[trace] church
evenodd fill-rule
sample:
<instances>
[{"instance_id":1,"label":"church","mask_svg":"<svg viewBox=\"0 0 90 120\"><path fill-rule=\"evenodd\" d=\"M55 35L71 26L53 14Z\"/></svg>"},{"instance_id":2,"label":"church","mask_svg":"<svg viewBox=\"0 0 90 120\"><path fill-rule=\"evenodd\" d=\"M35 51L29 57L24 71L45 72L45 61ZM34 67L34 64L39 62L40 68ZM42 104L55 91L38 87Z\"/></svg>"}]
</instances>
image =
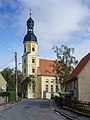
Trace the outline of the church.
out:
<instances>
[{"instance_id":1,"label":"church","mask_svg":"<svg viewBox=\"0 0 90 120\"><path fill-rule=\"evenodd\" d=\"M38 41L36 35L34 33L34 22L31 16L31 12L30 14L30 18L27 21L27 33L24 38L23 42L24 46L24 52L22 58L22 70L23 76L24 78L30 75L33 75L34 77L35 83L34 87L33 85L28 85L27 96L27 98L40 98L44 99L42 98L50 99L54 96L57 95L58 97L58 93L60 90L59 86L56 82L55 73L53 71L53 67L51 66L55 64L54 60L42 59L41 60L38 54Z\"/></svg>"}]
</instances>

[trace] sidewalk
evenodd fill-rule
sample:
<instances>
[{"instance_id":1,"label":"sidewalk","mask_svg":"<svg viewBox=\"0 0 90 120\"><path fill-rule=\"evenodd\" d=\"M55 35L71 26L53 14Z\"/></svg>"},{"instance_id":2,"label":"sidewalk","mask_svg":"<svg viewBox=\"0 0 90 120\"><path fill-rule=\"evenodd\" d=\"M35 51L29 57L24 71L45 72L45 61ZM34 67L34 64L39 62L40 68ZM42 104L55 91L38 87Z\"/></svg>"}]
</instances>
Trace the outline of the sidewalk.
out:
<instances>
[{"instance_id":1,"label":"sidewalk","mask_svg":"<svg viewBox=\"0 0 90 120\"><path fill-rule=\"evenodd\" d=\"M63 109L59 108L58 107L55 103L54 100L51 100L50 107L51 105L51 109L55 111L56 112L57 112L63 116L70 120L90 120L90 117L82 115L79 113L73 112L69 110L62 108Z\"/></svg>"},{"instance_id":2,"label":"sidewalk","mask_svg":"<svg viewBox=\"0 0 90 120\"><path fill-rule=\"evenodd\" d=\"M24 100L21 100L17 102L15 101L14 101L4 104L0 105L0 109L2 109L8 107L12 107L17 104L23 101Z\"/></svg>"}]
</instances>

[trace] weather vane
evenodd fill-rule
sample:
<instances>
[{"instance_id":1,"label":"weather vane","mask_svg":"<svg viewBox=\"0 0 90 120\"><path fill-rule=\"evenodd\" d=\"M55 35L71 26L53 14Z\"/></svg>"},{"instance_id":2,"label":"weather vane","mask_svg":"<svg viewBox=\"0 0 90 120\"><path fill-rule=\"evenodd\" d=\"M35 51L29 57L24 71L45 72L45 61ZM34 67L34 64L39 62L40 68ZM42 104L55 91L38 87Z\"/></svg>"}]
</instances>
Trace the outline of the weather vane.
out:
<instances>
[{"instance_id":1,"label":"weather vane","mask_svg":"<svg viewBox=\"0 0 90 120\"><path fill-rule=\"evenodd\" d=\"M30 16L31 18L31 13L32 9L30 7Z\"/></svg>"}]
</instances>

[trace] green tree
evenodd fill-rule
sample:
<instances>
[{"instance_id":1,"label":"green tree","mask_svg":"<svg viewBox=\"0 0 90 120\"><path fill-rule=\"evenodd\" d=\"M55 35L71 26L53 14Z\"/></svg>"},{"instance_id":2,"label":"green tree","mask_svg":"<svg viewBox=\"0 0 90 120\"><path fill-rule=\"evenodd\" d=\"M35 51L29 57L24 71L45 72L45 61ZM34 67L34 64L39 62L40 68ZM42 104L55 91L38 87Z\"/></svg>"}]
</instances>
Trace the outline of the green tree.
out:
<instances>
[{"instance_id":1,"label":"green tree","mask_svg":"<svg viewBox=\"0 0 90 120\"><path fill-rule=\"evenodd\" d=\"M62 45L60 46L62 47L54 46L53 49L55 53L57 58L56 59L54 67L53 65L54 70L56 73L56 80L60 85L61 91L65 91L65 81L68 77L70 73L72 70L71 70L73 65L76 65L78 61L76 59L73 55L74 51L74 48L69 48L68 46Z\"/></svg>"},{"instance_id":2,"label":"green tree","mask_svg":"<svg viewBox=\"0 0 90 120\"><path fill-rule=\"evenodd\" d=\"M15 90L15 76L14 69L11 69L9 67L5 68L5 69L1 71L1 73L7 82L7 88L8 92L10 90Z\"/></svg>"},{"instance_id":3,"label":"green tree","mask_svg":"<svg viewBox=\"0 0 90 120\"><path fill-rule=\"evenodd\" d=\"M28 86L33 88L30 88L34 91L32 92L35 92L35 76L31 75L30 75L28 76L23 80L22 79L21 86L22 84L22 89L24 97L26 97L27 94Z\"/></svg>"},{"instance_id":4,"label":"green tree","mask_svg":"<svg viewBox=\"0 0 90 120\"><path fill-rule=\"evenodd\" d=\"M4 69L1 71L1 73L7 82L7 91L11 91L15 90L15 73L14 69L12 69L8 67ZM22 94L22 88L21 83L23 76L22 78L22 73L19 69L18 71L18 93L21 94Z\"/></svg>"}]
</instances>

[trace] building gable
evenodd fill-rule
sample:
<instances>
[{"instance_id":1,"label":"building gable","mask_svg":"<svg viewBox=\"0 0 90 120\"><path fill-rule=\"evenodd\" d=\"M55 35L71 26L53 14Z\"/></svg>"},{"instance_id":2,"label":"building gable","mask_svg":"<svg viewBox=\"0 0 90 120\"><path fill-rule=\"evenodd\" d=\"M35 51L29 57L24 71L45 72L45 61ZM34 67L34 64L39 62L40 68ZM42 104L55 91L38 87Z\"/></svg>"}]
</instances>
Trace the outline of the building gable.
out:
<instances>
[{"instance_id":1,"label":"building gable","mask_svg":"<svg viewBox=\"0 0 90 120\"><path fill-rule=\"evenodd\" d=\"M0 85L6 85L7 83L1 74L0 75Z\"/></svg>"},{"instance_id":2,"label":"building gable","mask_svg":"<svg viewBox=\"0 0 90 120\"><path fill-rule=\"evenodd\" d=\"M89 61L90 59L90 53L88 53L85 57L81 59L81 60L74 70L73 71L68 78L66 82L69 81L74 78L78 76L83 69Z\"/></svg>"}]
</instances>

